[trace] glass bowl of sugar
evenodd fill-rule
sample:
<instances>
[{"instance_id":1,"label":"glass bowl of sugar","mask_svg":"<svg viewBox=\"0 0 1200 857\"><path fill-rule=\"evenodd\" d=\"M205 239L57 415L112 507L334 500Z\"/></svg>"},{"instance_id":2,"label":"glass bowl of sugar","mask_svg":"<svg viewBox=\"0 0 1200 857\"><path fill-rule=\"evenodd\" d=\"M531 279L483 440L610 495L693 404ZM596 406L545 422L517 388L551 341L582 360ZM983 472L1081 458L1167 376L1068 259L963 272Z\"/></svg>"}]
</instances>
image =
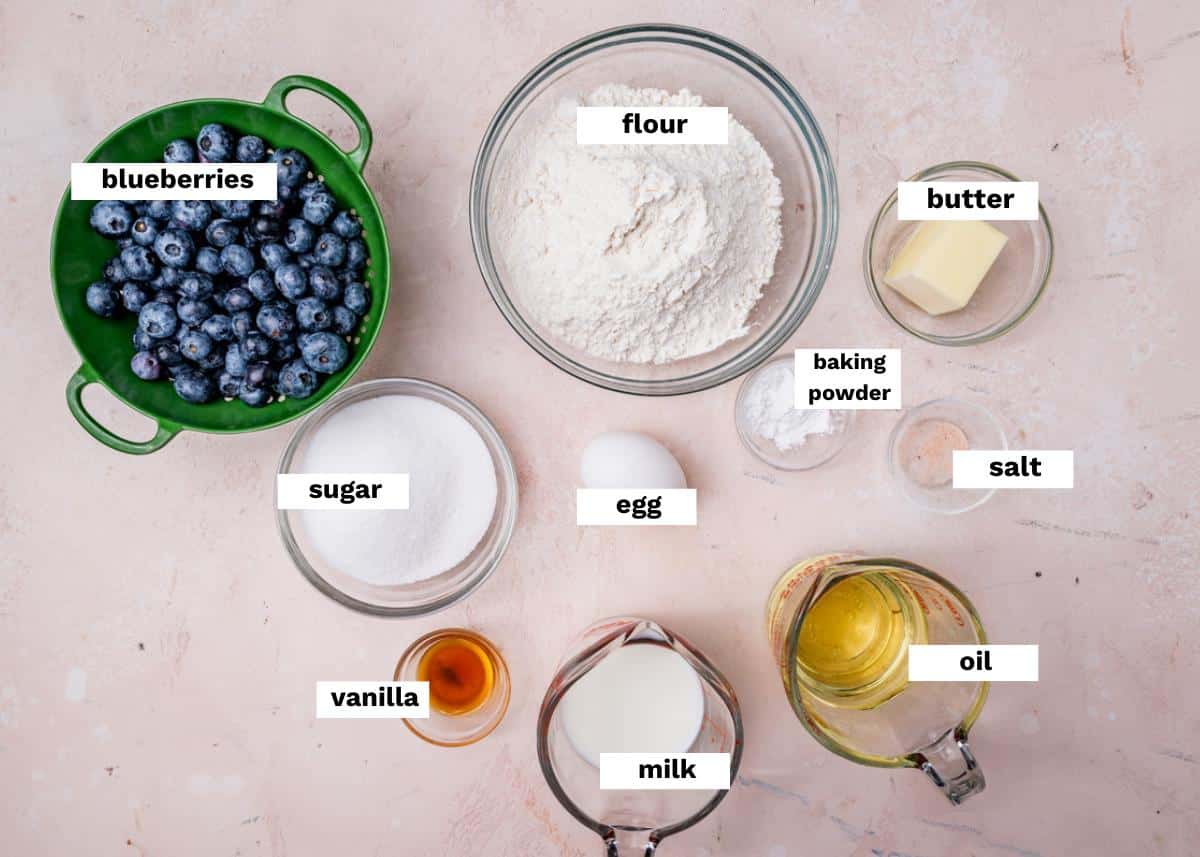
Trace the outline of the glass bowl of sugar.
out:
<instances>
[{"instance_id":1,"label":"glass bowl of sugar","mask_svg":"<svg viewBox=\"0 0 1200 857\"><path fill-rule=\"evenodd\" d=\"M417 617L440 611L476 590L496 569L514 530L518 503L517 477L511 455L495 427L472 403L450 389L421 379L398 378L369 381L345 388L301 424L284 450L278 469L280 475L303 475L301 494L311 497L327 486L372 484L381 475L405 474L408 479L408 508L378 508L369 498L346 503L347 493L334 490L324 496L339 495L319 508L285 508L276 489L277 521L285 548L304 577L321 592L342 605L369 614L394 617Z\"/></svg>"},{"instance_id":2,"label":"glass bowl of sugar","mask_svg":"<svg viewBox=\"0 0 1200 857\"><path fill-rule=\"evenodd\" d=\"M509 324L541 356L572 376L606 389L641 395L678 395L704 390L741 376L777 351L805 319L820 293L832 260L839 219L834 166L818 123L791 83L761 57L714 33L671 25L636 25L601 31L564 47L539 64L507 95L486 131L475 163L470 190L470 226L475 256L488 291ZM653 143L578 144L575 107L618 106L622 110L653 106L727 108L726 143Z\"/></svg>"}]
</instances>

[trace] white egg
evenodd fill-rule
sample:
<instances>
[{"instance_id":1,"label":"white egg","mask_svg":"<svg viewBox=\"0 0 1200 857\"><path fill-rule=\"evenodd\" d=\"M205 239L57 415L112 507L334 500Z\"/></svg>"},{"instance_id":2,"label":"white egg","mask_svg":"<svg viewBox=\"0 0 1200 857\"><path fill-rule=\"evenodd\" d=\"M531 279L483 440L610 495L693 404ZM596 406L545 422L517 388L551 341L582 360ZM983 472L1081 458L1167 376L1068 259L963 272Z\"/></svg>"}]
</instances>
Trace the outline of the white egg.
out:
<instances>
[{"instance_id":1,"label":"white egg","mask_svg":"<svg viewBox=\"0 0 1200 857\"><path fill-rule=\"evenodd\" d=\"M650 436L635 432L609 432L597 436L585 448L581 462L581 480L585 488L608 488L671 489L687 487L686 478L678 462L668 449Z\"/></svg>"}]
</instances>

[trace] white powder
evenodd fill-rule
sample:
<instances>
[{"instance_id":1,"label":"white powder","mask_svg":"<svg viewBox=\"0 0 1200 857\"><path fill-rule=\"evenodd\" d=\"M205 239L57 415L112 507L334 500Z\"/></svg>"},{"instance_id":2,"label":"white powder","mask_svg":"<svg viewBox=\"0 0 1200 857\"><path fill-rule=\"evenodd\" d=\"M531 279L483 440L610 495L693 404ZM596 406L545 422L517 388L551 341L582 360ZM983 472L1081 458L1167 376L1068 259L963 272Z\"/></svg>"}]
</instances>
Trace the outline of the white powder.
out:
<instances>
[{"instance_id":1,"label":"white powder","mask_svg":"<svg viewBox=\"0 0 1200 857\"><path fill-rule=\"evenodd\" d=\"M701 106L702 99L685 89L678 93L608 84L581 99L566 100L531 133L516 142L511 156L499 169L490 213L498 258L508 281L532 318L569 345L601 359L639 363L664 363L709 352L747 333L747 319L771 277L781 242L781 187L768 154L750 132L731 117L727 145L577 145L575 111L576 106Z\"/></svg>"},{"instance_id":2,"label":"white powder","mask_svg":"<svg viewBox=\"0 0 1200 857\"><path fill-rule=\"evenodd\" d=\"M781 451L787 451L805 444L810 436L831 434L842 430L846 426L843 418L826 409L802 410L795 408L795 386L794 365L789 361L768 363L752 380L741 401L741 419L744 426L752 433L771 442Z\"/></svg>"},{"instance_id":3,"label":"white powder","mask_svg":"<svg viewBox=\"0 0 1200 857\"><path fill-rule=\"evenodd\" d=\"M358 401L333 414L314 431L296 468L297 472L350 473L408 473L410 477L410 509L382 511L329 510L299 512L304 538L329 567L369 583L391 586L431 578L456 566L474 550L489 528L497 502L497 483L492 458L480 434L461 415L442 404L418 396L396 395Z\"/></svg>"}]
</instances>

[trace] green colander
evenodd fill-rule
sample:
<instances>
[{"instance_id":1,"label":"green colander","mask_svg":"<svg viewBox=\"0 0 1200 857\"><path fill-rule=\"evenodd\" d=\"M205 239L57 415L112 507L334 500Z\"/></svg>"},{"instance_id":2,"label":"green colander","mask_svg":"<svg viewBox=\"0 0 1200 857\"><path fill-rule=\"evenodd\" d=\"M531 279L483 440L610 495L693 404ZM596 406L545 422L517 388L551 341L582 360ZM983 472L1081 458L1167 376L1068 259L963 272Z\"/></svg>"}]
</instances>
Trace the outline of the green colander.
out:
<instances>
[{"instance_id":1,"label":"green colander","mask_svg":"<svg viewBox=\"0 0 1200 857\"><path fill-rule=\"evenodd\" d=\"M335 393L363 363L379 332L388 297L390 263L387 235L378 206L362 175L372 142L372 132L360 108L338 88L310 76L288 76L274 84L261 104L227 99L193 100L167 105L138 116L109 135L88 157L87 162L151 162L160 160L164 144L177 137L193 138L204 123L223 122L239 133L260 135L271 147L294 147L309 157L314 174L323 176L340 205L354 209L361 218L370 261L364 280L372 294L372 305L352 341L352 355L347 367L323 380L316 394L306 399L288 399L256 409L236 400L193 405L177 398L169 382L142 382L130 370L131 337L136 321L131 315L118 321L99 318L86 309L85 287L101 277L102 264L118 251L114 243L95 234L88 222L93 202L71 200L68 186L58 210L51 241L51 276L55 299L66 330L83 361L66 386L69 411L89 434L109 447L132 455L158 451L183 429L214 433L242 433L278 426L311 411ZM317 129L286 111L285 96L299 88L322 94L345 111L357 129L360 141L354 150L346 153ZM100 424L82 405L82 389L98 381L123 402L156 422L156 435L142 443L125 439Z\"/></svg>"}]
</instances>

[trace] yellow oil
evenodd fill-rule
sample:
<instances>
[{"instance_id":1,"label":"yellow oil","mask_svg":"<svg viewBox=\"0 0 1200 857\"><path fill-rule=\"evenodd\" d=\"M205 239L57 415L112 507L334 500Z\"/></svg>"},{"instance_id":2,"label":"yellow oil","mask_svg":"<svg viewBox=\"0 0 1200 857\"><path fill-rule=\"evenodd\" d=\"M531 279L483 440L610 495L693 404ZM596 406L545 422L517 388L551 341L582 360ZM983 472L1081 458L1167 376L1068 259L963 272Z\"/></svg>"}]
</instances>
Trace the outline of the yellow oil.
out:
<instances>
[{"instance_id":1,"label":"yellow oil","mask_svg":"<svg viewBox=\"0 0 1200 857\"><path fill-rule=\"evenodd\" d=\"M907 650L910 643L924 643L927 635L923 614L912 591L900 581L884 573L869 572L846 577L832 583L810 607L800 627L795 655L804 688L826 702L843 708L866 709L876 707L904 690L907 684Z\"/></svg>"}]
</instances>

